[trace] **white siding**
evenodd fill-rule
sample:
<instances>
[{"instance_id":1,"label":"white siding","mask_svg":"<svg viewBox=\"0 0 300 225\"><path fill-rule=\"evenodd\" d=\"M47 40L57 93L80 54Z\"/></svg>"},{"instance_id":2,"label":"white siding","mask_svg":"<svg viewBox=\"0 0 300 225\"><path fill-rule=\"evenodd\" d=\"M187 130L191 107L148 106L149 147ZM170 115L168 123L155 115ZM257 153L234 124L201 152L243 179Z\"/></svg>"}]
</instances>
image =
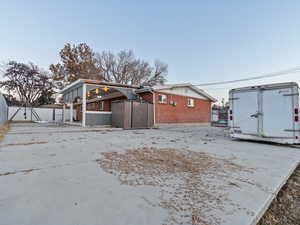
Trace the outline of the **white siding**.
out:
<instances>
[{"instance_id":1,"label":"white siding","mask_svg":"<svg viewBox=\"0 0 300 225\"><path fill-rule=\"evenodd\" d=\"M191 89L187 87L180 87L176 88L168 89L159 90L157 91L163 93L179 95L184 96L207 100L207 98L203 96Z\"/></svg>"}]
</instances>

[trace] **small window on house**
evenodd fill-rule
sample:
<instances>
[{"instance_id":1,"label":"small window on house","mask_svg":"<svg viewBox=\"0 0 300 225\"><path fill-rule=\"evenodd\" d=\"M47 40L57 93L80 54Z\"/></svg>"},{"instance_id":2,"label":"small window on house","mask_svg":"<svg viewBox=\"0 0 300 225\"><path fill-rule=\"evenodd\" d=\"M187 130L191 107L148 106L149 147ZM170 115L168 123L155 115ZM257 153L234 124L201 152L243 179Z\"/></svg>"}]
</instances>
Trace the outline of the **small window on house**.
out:
<instances>
[{"instance_id":1,"label":"small window on house","mask_svg":"<svg viewBox=\"0 0 300 225\"><path fill-rule=\"evenodd\" d=\"M104 101L100 101L100 111L104 111Z\"/></svg>"},{"instance_id":2,"label":"small window on house","mask_svg":"<svg viewBox=\"0 0 300 225\"><path fill-rule=\"evenodd\" d=\"M195 106L194 99L190 98L188 98L187 101L187 106L190 107L194 107Z\"/></svg>"},{"instance_id":3,"label":"small window on house","mask_svg":"<svg viewBox=\"0 0 300 225\"><path fill-rule=\"evenodd\" d=\"M166 104L167 102L167 96L162 94L159 94L159 103L163 103Z\"/></svg>"}]
</instances>

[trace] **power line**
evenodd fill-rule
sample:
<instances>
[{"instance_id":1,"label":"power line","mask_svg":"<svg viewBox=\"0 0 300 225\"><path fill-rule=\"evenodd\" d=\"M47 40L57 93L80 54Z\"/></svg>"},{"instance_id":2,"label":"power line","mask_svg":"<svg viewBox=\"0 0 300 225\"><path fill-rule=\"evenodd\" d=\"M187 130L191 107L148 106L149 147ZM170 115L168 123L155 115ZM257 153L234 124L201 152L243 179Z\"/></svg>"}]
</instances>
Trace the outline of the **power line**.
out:
<instances>
[{"instance_id":1,"label":"power line","mask_svg":"<svg viewBox=\"0 0 300 225\"><path fill-rule=\"evenodd\" d=\"M281 71L271 73L258 76L256 76L240 79L227 81L215 82L206 83L198 84L194 84L194 86L205 86L220 85L234 83L241 82L245 81L256 80L264 78L274 77L281 76L290 75L288 74L300 72L300 66L298 67L296 67Z\"/></svg>"}]
</instances>

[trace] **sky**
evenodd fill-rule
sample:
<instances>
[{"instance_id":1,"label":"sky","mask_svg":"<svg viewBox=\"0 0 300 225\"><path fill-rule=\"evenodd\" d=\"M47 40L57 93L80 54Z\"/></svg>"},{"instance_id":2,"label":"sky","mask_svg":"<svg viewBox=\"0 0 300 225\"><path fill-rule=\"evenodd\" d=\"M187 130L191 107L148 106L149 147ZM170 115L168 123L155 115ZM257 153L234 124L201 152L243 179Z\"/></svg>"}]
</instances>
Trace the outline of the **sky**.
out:
<instances>
[{"instance_id":1,"label":"sky","mask_svg":"<svg viewBox=\"0 0 300 225\"><path fill-rule=\"evenodd\" d=\"M125 49L132 49L138 57L153 63L156 58L169 65L168 83L176 83L189 82L193 84L239 79L292 68L300 65L300 1L296 0L285 1L279 0L261 0L243 1L237 0L207 1L191 0L187 1L177 0L153 0L149 1L135 0L112 0L108 1L94 0L53 0L49 1L27 0L2 0L0 6L0 62L11 60L34 63L47 70L50 64L59 62L59 50L67 43L77 44L84 42L91 46L95 51L109 50L115 52ZM232 88L258 84L291 81L300 81L300 72L292 75L218 86L201 87L219 100L227 97L226 93Z\"/></svg>"}]
</instances>

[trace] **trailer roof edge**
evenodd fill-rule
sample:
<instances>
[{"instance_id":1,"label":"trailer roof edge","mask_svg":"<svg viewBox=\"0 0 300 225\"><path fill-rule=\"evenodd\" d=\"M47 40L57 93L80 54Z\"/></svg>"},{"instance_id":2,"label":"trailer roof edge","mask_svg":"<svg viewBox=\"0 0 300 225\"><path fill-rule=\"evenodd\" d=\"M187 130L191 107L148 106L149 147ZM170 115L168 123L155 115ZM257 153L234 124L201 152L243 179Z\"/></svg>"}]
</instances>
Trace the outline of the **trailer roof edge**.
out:
<instances>
[{"instance_id":1,"label":"trailer roof edge","mask_svg":"<svg viewBox=\"0 0 300 225\"><path fill-rule=\"evenodd\" d=\"M298 83L294 82L283 82L285 83L280 83L266 84L260 85L248 86L239 88L235 88L230 90L229 93L231 92L238 91L250 90L263 89L273 89L282 87L286 87L297 86L299 89Z\"/></svg>"}]
</instances>

